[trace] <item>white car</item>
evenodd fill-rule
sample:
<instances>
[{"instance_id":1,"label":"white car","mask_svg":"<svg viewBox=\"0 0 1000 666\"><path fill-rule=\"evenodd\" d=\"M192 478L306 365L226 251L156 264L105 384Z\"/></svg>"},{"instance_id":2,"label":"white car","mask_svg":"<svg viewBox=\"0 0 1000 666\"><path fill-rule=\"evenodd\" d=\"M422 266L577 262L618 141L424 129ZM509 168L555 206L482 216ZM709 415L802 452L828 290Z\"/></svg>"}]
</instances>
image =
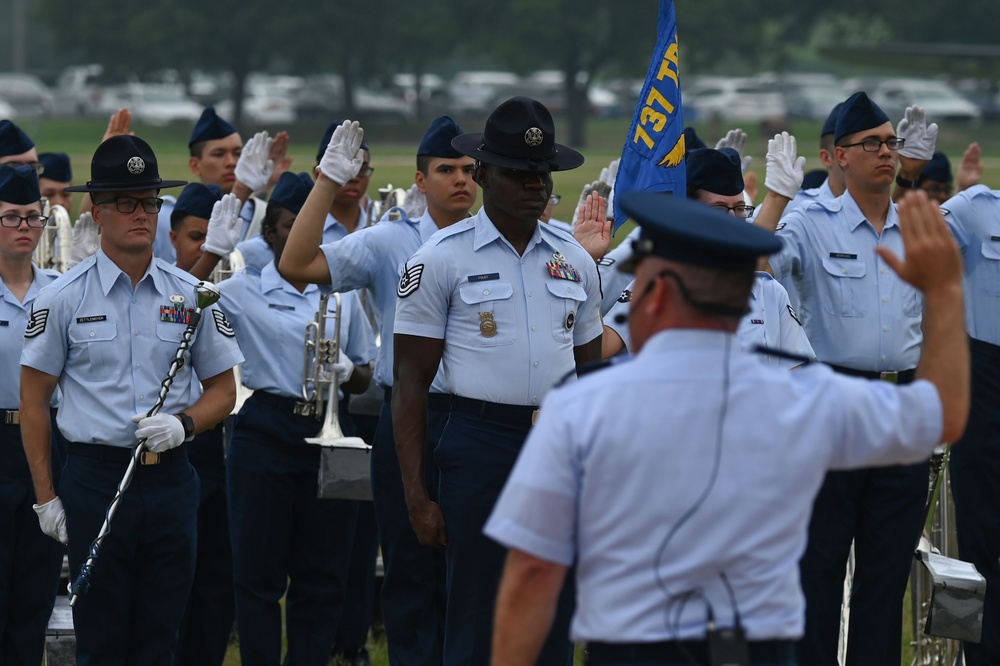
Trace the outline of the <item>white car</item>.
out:
<instances>
[{"instance_id":1,"label":"white car","mask_svg":"<svg viewBox=\"0 0 1000 666\"><path fill-rule=\"evenodd\" d=\"M787 111L781 94L751 78L711 77L703 77L682 88L682 99L685 122L758 122L780 120L785 118Z\"/></svg>"},{"instance_id":2,"label":"white car","mask_svg":"<svg viewBox=\"0 0 1000 666\"><path fill-rule=\"evenodd\" d=\"M871 97L890 117L895 122L901 119L906 108L912 105L919 105L924 109L928 122L959 122L978 123L981 119L981 111L977 106L952 89L943 81L932 79L899 78L883 80L868 91Z\"/></svg>"},{"instance_id":3,"label":"white car","mask_svg":"<svg viewBox=\"0 0 1000 666\"><path fill-rule=\"evenodd\" d=\"M155 126L165 126L175 122L193 124L200 118L202 107L185 95L183 86L171 84L157 84L132 83L106 89L98 109L107 114L114 113L117 109L125 107L129 109L135 121Z\"/></svg>"},{"instance_id":4,"label":"white car","mask_svg":"<svg viewBox=\"0 0 1000 666\"><path fill-rule=\"evenodd\" d=\"M0 99L0 119L8 119L12 120L16 118L17 114L13 106L8 103L2 99Z\"/></svg>"}]
</instances>

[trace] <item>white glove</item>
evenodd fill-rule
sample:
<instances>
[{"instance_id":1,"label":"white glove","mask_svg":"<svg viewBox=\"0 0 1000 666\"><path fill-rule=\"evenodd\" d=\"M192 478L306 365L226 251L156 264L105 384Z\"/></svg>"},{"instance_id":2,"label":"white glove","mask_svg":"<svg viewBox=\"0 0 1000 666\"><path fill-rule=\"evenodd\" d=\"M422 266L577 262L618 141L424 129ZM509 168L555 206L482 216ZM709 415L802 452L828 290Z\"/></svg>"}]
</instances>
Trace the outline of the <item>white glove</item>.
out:
<instances>
[{"instance_id":1,"label":"white glove","mask_svg":"<svg viewBox=\"0 0 1000 666\"><path fill-rule=\"evenodd\" d=\"M903 147L899 152L901 156L919 160L931 160L935 149L938 130L938 125L934 123L927 125L924 111L922 107L914 105L906 108L903 119L898 123L896 130L897 138L904 139L905 143Z\"/></svg>"},{"instance_id":2,"label":"white glove","mask_svg":"<svg viewBox=\"0 0 1000 666\"><path fill-rule=\"evenodd\" d=\"M77 221L73 229L72 238L68 241L70 245L70 258L68 264L69 269L97 252L100 244L99 237L99 229L90 212L84 212Z\"/></svg>"},{"instance_id":3,"label":"white glove","mask_svg":"<svg viewBox=\"0 0 1000 666\"><path fill-rule=\"evenodd\" d=\"M602 168L600 175L599 180L607 183L609 187L613 189L616 179L619 163L619 159L617 158L612 160L608 167Z\"/></svg>"},{"instance_id":4,"label":"white glove","mask_svg":"<svg viewBox=\"0 0 1000 666\"><path fill-rule=\"evenodd\" d=\"M64 545L68 543L68 535L66 525L66 518L64 508L60 498L56 497L42 505L37 504L33 504L33 508L38 517L40 527L42 532L60 542Z\"/></svg>"},{"instance_id":5,"label":"white glove","mask_svg":"<svg viewBox=\"0 0 1000 666\"><path fill-rule=\"evenodd\" d=\"M240 215L242 205L238 197L230 192L214 203L204 243L201 249L221 257L228 257L241 239L243 228L243 221Z\"/></svg>"},{"instance_id":6,"label":"white glove","mask_svg":"<svg viewBox=\"0 0 1000 666\"><path fill-rule=\"evenodd\" d=\"M716 151L722 148L730 148L736 151L740 155L741 161L741 172L745 174L752 161L751 156L744 157L747 139L747 133L741 129L737 128L728 131L724 137L719 140L715 146Z\"/></svg>"},{"instance_id":7,"label":"white glove","mask_svg":"<svg viewBox=\"0 0 1000 666\"><path fill-rule=\"evenodd\" d=\"M172 449L183 443L185 437L183 423L174 415L161 413L148 417L143 413L132 417L132 422L138 424L136 435L137 440L145 439L145 448L152 452L159 453Z\"/></svg>"},{"instance_id":8,"label":"white glove","mask_svg":"<svg viewBox=\"0 0 1000 666\"><path fill-rule=\"evenodd\" d=\"M234 172L237 179L255 192L264 189L267 185L274 171L274 163L269 157L273 140L265 130L255 134L244 146Z\"/></svg>"},{"instance_id":9,"label":"white glove","mask_svg":"<svg viewBox=\"0 0 1000 666\"><path fill-rule=\"evenodd\" d=\"M364 132L357 121L345 120L342 125L336 128L326 149L320 161L319 168L321 173L335 182L342 185L347 183L357 175L362 165L364 156L361 146L363 140Z\"/></svg>"},{"instance_id":10,"label":"white glove","mask_svg":"<svg viewBox=\"0 0 1000 666\"><path fill-rule=\"evenodd\" d=\"M355 369L355 365L350 358L346 356L342 350L338 350L338 361L332 364L331 368L336 375L337 382L339 386L343 386L351 377Z\"/></svg>"},{"instance_id":11,"label":"white glove","mask_svg":"<svg viewBox=\"0 0 1000 666\"><path fill-rule=\"evenodd\" d=\"M406 193L405 200L402 207L410 220L417 220L423 215L427 208L427 203L426 196L421 192L416 184L413 184Z\"/></svg>"},{"instance_id":12,"label":"white glove","mask_svg":"<svg viewBox=\"0 0 1000 666\"><path fill-rule=\"evenodd\" d=\"M786 132L782 132L769 141L766 162L765 187L769 190L790 199L794 198L800 189L804 175L804 166L807 159L803 156L797 156L797 145L795 137Z\"/></svg>"}]
</instances>

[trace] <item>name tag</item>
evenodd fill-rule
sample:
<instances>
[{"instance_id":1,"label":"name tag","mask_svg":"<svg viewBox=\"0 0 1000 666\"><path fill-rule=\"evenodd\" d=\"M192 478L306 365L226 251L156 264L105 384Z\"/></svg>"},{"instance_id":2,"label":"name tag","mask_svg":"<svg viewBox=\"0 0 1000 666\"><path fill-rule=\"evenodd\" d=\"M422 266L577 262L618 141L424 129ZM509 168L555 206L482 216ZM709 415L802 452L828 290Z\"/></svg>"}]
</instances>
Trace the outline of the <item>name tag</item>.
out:
<instances>
[{"instance_id":1,"label":"name tag","mask_svg":"<svg viewBox=\"0 0 1000 666\"><path fill-rule=\"evenodd\" d=\"M9 325L9 321L5 320L0 320L0 327L8 327Z\"/></svg>"},{"instance_id":2,"label":"name tag","mask_svg":"<svg viewBox=\"0 0 1000 666\"><path fill-rule=\"evenodd\" d=\"M93 316L80 317L76 318L76 323L87 323L104 321L108 320L106 315L97 315Z\"/></svg>"},{"instance_id":3,"label":"name tag","mask_svg":"<svg viewBox=\"0 0 1000 666\"><path fill-rule=\"evenodd\" d=\"M286 305L269 303L268 305L269 309L275 309L283 311L292 311L295 309L294 306L290 306Z\"/></svg>"},{"instance_id":4,"label":"name tag","mask_svg":"<svg viewBox=\"0 0 1000 666\"><path fill-rule=\"evenodd\" d=\"M991 241L998 242L996 241L1000 241L1000 236L991 236Z\"/></svg>"},{"instance_id":5,"label":"name tag","mask_svg":"<svg viewBox=\"0 0 1000 666\"><path fill-rule=\"evenodd\" d=\"M499 273L488 273L490 274L471 275L467 277L468 282L472 283L479 282L497 280L501 277Z\"/></svg>"},{"instance_id":6,"label":"name tag","mask_svg":"<svg viewBox=\"0 0 1000 666\"><path fill-rule=\"evenodd\" d=\"M858 258L857 254L844 253L834 252L830 252L830 258L845 259L849 259L853 260Z\"/></svg>"}]
</instances>

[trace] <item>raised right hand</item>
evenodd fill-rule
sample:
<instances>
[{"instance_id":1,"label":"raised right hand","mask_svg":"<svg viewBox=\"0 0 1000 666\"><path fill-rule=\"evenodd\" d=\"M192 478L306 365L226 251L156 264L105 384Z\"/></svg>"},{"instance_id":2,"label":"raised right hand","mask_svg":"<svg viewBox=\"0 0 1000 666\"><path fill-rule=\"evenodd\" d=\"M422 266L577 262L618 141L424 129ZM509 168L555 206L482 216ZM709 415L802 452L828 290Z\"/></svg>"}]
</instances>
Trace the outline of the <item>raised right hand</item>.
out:
<instances>
[{"instance_id":1,"label":"raised right hand","mask_svg":"<svg viewBox=\"0 0 1000 666\"><path fill-rule=\"evenodd\" d=\"M358 121L345 120L342 125L336 128L326 149L320 161L319 170L324 176L341 185L345 184L356 177L361 168L364 156L361 147L363 140L364 132Z\"/></svg>"},{"instance_id":2,"label":"raised right hand","mask_svg":"<svg viewBox=\"0 0 1000 666\"><path fill-rule=\"evenodd\" d=\"M213 207L202 250L223 257L228 257L242 238L243 221L239 214L243 205L234 193L225 194Z\"/></svg>"}]
</instances>

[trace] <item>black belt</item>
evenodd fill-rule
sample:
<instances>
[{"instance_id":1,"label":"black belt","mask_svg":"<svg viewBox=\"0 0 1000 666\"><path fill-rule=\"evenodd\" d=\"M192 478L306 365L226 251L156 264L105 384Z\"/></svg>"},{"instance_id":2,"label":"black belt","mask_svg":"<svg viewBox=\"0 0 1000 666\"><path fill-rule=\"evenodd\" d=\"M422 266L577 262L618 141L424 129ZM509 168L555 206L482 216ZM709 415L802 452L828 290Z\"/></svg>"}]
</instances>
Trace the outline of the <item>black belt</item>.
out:
<instances>
[{"instance_id":1,"label":"black belt","mask_svg":"<svg viewBox=\"0 0 1000 666\"><path fill-rule=\"evenodd\" d=\"M867 378L870 379L879 379L898 384L906 384L912 382L915 378L915 369L911 369L902 371L872 371L860 370L837 365L829 364L832 369L837 372L842 374Z\"/></svg>"},{"instance_id":2,"label":"black belt","mask_svg":"<svg viewBox=\"0 0 1000 666\"><path fill-rule=\"evenodd\" d=\"M69 442L69 455L84 457L102 461L123 464L127 464L133 455L134 449L130 447L117 447L105 445L74 442ZM183 444L177 447L158 453L143 451L139 457L138 464L143 466L182 462L187 461L187 447Z\"/></svg>"},{"instance_id":3,"label":"black belt","mask_svg":"<svg viewBox=\"0 0 1000 666\"><path fill-rule=\"evenodd\" d=\"M587 662L599 663L619 660L654 661L670 661L705 665L709 663L707 641L682 641L647 643L588 643L586 649L588 657ZM771 661L776 662L787 659L795 653L795 641L770 640L747 642L750 661Z\"/></svg>"},{"instance_id":4,"label":"black belt","mask_svg":"<svg viewBox=\"0 0 1000 666\"><path fill-rule=\"evenodd\" d=\"M984 356L993 360L1000 360L1000 346L973 338L969 338L971 351L979 355Z\"/></svg>"},{"instance_id":5,"label":"black belt","mask_svg":"<svg viewBox=\"0 0 1000 666\"><path fill-rule=\"evenodd\" d=\"M277 411L285 412L296 415L296 406L304 404L301 398L293 398L258 390L256 390L247 401L256 401ZM325 411L326 403L324 400L320 413L313 415L317 419L322 418Z\"/></svg>"},{"instance_id":6,"label":"black belt","mask_svg":"<svg viewBox=\"0 0 1000 666\"><path fill-rule=\"evenodd\" d=\"M0 425L18 426L20 423L20 415L19 410L0 410Z\"/></svg>"},{"instance_id":7,"label":"black belt","mask_svg":"<svg viewBox=\"0 0 1000 666\"><path fill-rule=\"evenodd\" d=\"M447 411L450 409L452 396L449 394L434 392L429 392L427 398L427 407L429 411ZM384 402L391 403L392 397L392 387L386 387L384 390Z\"/></svg>"},{"instance_id":8,"label":"black belt","mask_svg":"<svg viewBox=\"0 0 1000 666\"><path fill-rule=\"evenodd\" d=\"M451 411L458 411L475 414L483 419L511 423L515 425L532 425L538 412L537 408L531 406L513 405L491 402L452 395L450 403Z\"/></svg>"}]
</instances>

